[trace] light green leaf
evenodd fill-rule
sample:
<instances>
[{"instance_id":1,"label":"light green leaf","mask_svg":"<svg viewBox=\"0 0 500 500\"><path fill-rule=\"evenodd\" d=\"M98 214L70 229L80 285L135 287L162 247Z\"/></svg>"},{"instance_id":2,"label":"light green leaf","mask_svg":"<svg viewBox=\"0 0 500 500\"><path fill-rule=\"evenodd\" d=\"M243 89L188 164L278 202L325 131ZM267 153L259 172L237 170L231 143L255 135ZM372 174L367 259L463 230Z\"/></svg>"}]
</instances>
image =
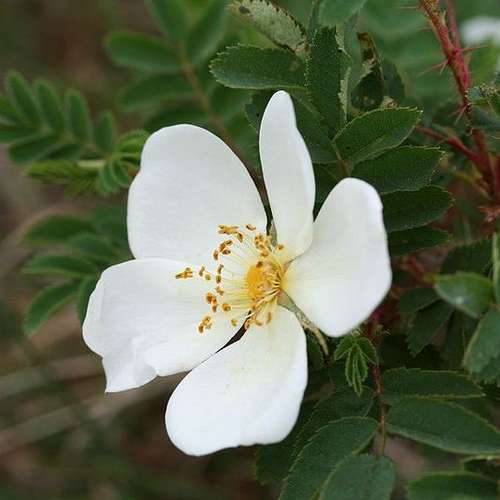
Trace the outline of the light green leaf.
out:
<instances>
[{"instance_id":1,"label":"light green leaf","mask_svg":"<svg viewBox=\"0 0 500 500\"><path fill-rule=\"evenodd\" d=\"M484 317L480 321L476 330L467 348L464 358L464 366L471 372L480 376L485 369L489 368L489 364L500 356L500 310L495 307L491 307ZM500 376L500 365L497 365L497 372Z\"/></svg>"},{"instance_id":2,"label":"light green leaf","mask_svg":"<svg viewBox=\"0 0 500 500\"><path fill-rule=\"evenodd\" d=\"M71 277L85 277L89 275L95 275L97 271L96 267L86 260L77 257L66 255L40 255L33 258L27 262L23 268L23 272L30 274L49 274L66 276Z\"/></svg>"},{"instance_id":3,"label":"light green leaf","mask_svg":"<svg viewBox=\"0 0 500 500\"><path fill-rule=\"evenodd\" d=\"M419 120L421 113L417 109L403 108L389 108L387 109L379 109L360 115L346 125L335 137L335 143L341 158L354 164L366 160L374 158L387 150L398 146L410 133Z\"/></svg>"},{"instance_id":4,"label":"light green leaf","mask_svg":"<svg viewBox=\"0 0 500 500\"><path fill-rule=\"evenodd\" d=\"M65 243L72 237L80 233L92 231L92 229L89 223L79 218L67 215L53 215L45 218L32 225L27 231L24 236L24 241L30 244L48 244L53 245Z\"/></svg>"},{"instance_id":5,"label":"light green leaf","mask_svg":"<svg viewBox=\"0 0 500 500\"><path fill-rule=\"evenodd\" d=\"M280 89L291 90L304 88L304 66L300 59L289 52L279 49L265 49L240 45L227 48L225 52L221 53L211 62L211 70L216 79L222 84L228 87L260 90L269 89Z\"/></svg>"},{"instance_id":6,"label":"light green leaf","mask_svg":"<svg viewBox=\"0 0 500 500\"><path fill-rule=\"evenodd\" d=\"M175 55L165 44L161 38L132 32L115 32L108 37L106 41L106 49L112 60L118 65L139 71L154 72L161 72L167 74L173 74L181 72L180 64Z\"/></svg>"},{"instance_id":7,"label":"light green leaf","mask_svg":"<svg viewBox=\"0 0 500 500\"><path fill-rule=\"evenodd\" d=\"M409 146L400 146L383 154L377 158L359 163L355 165L352 176L366 181L374 186L381 195L398 191L416 191L429 184L438 163L442 156L442 152L436 148Z\"/></svg>"},{"instance_id":8,"label":"light green leaf","mask_svg":"<svg viewBox=\"0 0 500 500\"><path fill-rule=\"evenodd\" d=\"M401 295L400 300L399 307L401 315L406 316L414 313L430 305L438 300L438 297L435 291L431 288L413 288L406 291Z\"/></svg>"},{"instance_id":9,"label":"light green leaf","mask_svg":"<svg viewBox=\"0 0 500 500\"><path fill-rule=\"evenodd\" d=\"M391 461L384 457L377 457L370 455L361 455L359 456L353 456L340 463L330 474L320 490L319 500L390 500L396 477L394 465Z\"/></svg>"},{"instance_id":10,"label":"light green leaf","mask_svg":"<svg viewBox=\"0 0 500 500\"><path fill-rule=\"evenodd\" d=\"M446 244L450 238L450 234L442 230L430 227L422 227L413 229L391 233L388 237L390 254L394 257L406 254L427 248Z\"/></svg>"},{"instance_id":11,"label":"light green leaf","mask_svg":"<svg viewBox=\"0 0 500 500\"><path fill-rule=\"evenodd\" d=\"M367 0L351 0L347 1L343 0L321 0L319 8L319 19L321 24L329 26L335 26L346 21L363 7L366 1Z\"/></svg>"},{"instance_id":12,"label":"light green leaf","mask_svg":"<svg viewBox=\"0 0 500 500\"><path fill-rule=\"evenodd\" d=\"M450 194L440 188L433 186L429 186L418 191L404 192L396 192L385 195L381 198L384 209L384 219L386 230L390 232L406 230L425 225L437 219L441 218L452 205L453 200Z\"/></svg>"},{"instance_id":13,"label":"light green leaf","mask_svg":"<svg viewBox=\"0 0 500 500\"><path fill-rule=\"evenodd\" d=\"M315 35L307 61L306 79L308 92L313 103L317 109L323 116L334 133L338 132L345 124L347 108L347 93L348 87L347 80L349 72L349 58L343 47L335 30L330 28L322 28Z\"/></svg>"},{"instance_id":14,"label":"light green leaf","mask_svg":"<svg viewBox=\"0 0 500 500\"><path fill-rule=\"evenodd\" d=\"M493 290L491 282L485 277L475 273L458 272L452 275L440 275L436 277L435 288L440 297L456 308L464 312L472 317L478 318L487 308L489 304L493 301Z\"/></svg>"},{"instance_id":15,"label":"light green leaf","mask_svg":"<svg viewBox=\"0 0 500 500\"><path fill-rule=\"evenodd\" d=\"M319 429L309 442L297 457L285 482L279 500L301 500L310 498L316 495L334 467L349 456L360 451L367 446L373 437L377 427L377 423L374 419L355 417L337 420Z\"/></svg>"},{"instance_id":16,"label":"light green leaf","mask_svg":"<svg viewBox=\"0 0 500 500\"><path fill-rule=\"evenodd\" d=\"M400 400L390 409L387 415L387 427L388 431L418 442L452 453L463 454L471 454L500 455L500 432L483 418L459 405L445 401L426 398L409 397Z\"/></svg>"},{"instance_id":17,"label":"light green leaf","mask_svg":"<svg viewBox=\"0 0 500 500\"><path fill-rule=\"evenodd\" d=\"M280 47L285 48L297 53L304 51L306 43L305 30L303 26L286 11L266 0L234 0L229 7L230 12L245 21L251 24L264 35Z\"/></svg>"},{"instance_id":18,"label":"light green leaf","mask_svg":"<svg viewBox=\"0 0 500 500\"><path fill-rule=\"evenodd\" d=\"M408 488L408 500L498 500L498 490L495 481L491 480L480 475L461 471L447 471L443 472L437 472L423 476L410 482Z\"/></svg>"},{"instance_id":19,"label":"light green leaf","mask_svg":"<svg viewBox=\"0 0 500 500\"><path fill-rule=\"evenodd\" d=\"M402 398L409 396L416 396L437 397L449 399L474 398L483 396L480 388L465 375L458 372L446 371L421 370L417 368L412 369L400 368L384 371L382 376L383 396L384 400L389 404L395 404Z\"/></svg>"},{"instance_id":20,"label":"light green leaf","mask_svg":"<svg viewBox=\"0 0 500 500\"><path fill-rule=\"evenodd\" d=\"M449 305L441 301L439 301L419 311L416 316L412 326L408 333L407 340L410 352L415 357L424 347L430 343L433 338L446 323L449 319L453 311Z\"/></svg>"},{"instance_id":21,"label":"light green leaf","mask_svg":"<svg viewBox=\"0 0 500 500\"><path fill-rule=\"evenodd\" d=\"M215 52L219 43L224 35L224 28L226 17L226 0L211 0L203 15L191 30L186 43L186 47L187 55L191 63L196 66L210 58Z\"/></svg>"},{"instance_id":22,"label":"light green leaf","mask_svg":"<svg viewBox=\"0 0 500 500\"><path fill-rule=\"evenodd\" d=\"M66 284L55 285L47 287L38 293L30 304L26 312L23 325L23 330L26 335L30 335L36 331L40 326L69 302L73 299L77 292L78 287L78 283L64 283Z\"/></svg>"},{"instance_id":23,"label":"light green leaf","mask_svg":"<svg viewBox=\"0 0 500 500\"><path fill-rule=\"evenodd\" d=\"M38 107L32 91L26 79L17 71L9 71L6 77L5 86L7 95L10 103L16 113L22 120L26 124L32 127L37 128L40 123L40 111Z\"/></svg>"},{"instance_id":24,"label":"light green leaf","mask_svg":"<svg viewBox=\"0 0 500 500\"><path fill-rule=\"evenodd\" d=\"M67 92L65 99L65 105L69 129L78 143L85 143L91 139L92 135L92 123L90 117L90 113L86 102L80 92L72 90Z\"/></svg>"},{"instance_id":25,"label":"light green leaf","mask_svg":"<svg viewBox=\"0 0 500 500\"><path fill-rule=\"evenodd\" d=\"M151 16L164 35L173 42L178 43L182 43L187 33L187 19L184 5L186 0L145 0L145 3Z\"/></svg>"}]
</instances>

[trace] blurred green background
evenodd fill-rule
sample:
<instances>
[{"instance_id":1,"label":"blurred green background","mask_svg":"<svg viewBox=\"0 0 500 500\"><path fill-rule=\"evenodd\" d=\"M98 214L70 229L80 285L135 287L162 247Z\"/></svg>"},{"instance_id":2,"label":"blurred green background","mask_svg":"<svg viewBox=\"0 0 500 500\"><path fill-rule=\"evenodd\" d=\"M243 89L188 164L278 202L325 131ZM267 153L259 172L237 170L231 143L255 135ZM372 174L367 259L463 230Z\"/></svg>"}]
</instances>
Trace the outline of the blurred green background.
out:
<instances>
[{"instance_id":1,"label":"blurred green background","mask_svg":"<svg viewBox=\"0 0 500 500\"><path fill-rule=\"evenodd\" d=\"M22 236L27 227L43 216L52 213L82 213L98 204L93 198L68 198L57 188L42 186L23 176L22 170L9 162L6 152L0 149L0 404L0 500L36 498L51 499L256 499L277 498L277 488L259 486L253 476L253 448L228 450L203 458L187 457L173 447L166 436L163 418L167 398L181 377L161 378L141 389L113 395L103 395L104 382L100 360L84 346L76 313L69 307L28 341L20 335L19 323L26 305L42 284L18 271L30 254L30 249L22 245ZM8 69L16 68L29 79L42 76L52 81L60 88L71 86L80 89L88 97L92 110L114 107L118 88L127 81L127 73L114 67L103 50L103 38L111 31L125 28L154 33L154 29L141 0L0 0L0 75L2 79ZM376 37L380 49L403 68L408 82L420 74L415 93L430 110L447 91L447 77L436 73L422 74L423 70L441 59L431 32L425 29L421 13L401 9L410 2L396 0L369 0L361 24ZM428 468L429 464L400 443L392 443L388 453L397 461L401 475L412 476ZM500 11L498 0L457 1L459 18ZM307 17L310 0L281 1L304 21ZM119 113L121 130L143 126L136 115ZM205 0L185 0L194 9L204 5Z\"/></svg>"}]
</instances>

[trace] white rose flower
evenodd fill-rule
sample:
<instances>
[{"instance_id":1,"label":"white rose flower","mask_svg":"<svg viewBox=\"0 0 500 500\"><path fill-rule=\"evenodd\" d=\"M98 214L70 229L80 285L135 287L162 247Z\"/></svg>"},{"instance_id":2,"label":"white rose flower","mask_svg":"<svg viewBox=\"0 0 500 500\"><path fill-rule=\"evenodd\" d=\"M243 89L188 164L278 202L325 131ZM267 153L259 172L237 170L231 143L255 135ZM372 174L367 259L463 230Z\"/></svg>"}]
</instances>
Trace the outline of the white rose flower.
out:
<instances>
[{"instance_id":1,"label":"white rose flower","mask_svg":"<svg viewBox=\"0 0 500 500\"><path fill-rule=\"evenodd\" d=\"M311 158L297 127L291 98L284 92L275 93L264 112L260 133L260 155L276 236L268 237L266 212L256 188L243 164L221 140L204 129L189 125L170 126L154 133L144 146L140 170L130 189L128 207L129 243L136 259L110 268L103 273L91 297L83 329L86 344L102 357L109 393L141 386L156 377L191 370L170 397L166 413L166 429L173 443L187 454L203 455L231 446L274 443L284 439L295 424L307 382L306 335L296 314L282 305L293 304L301 310L300 316L331 337L345 335L367 318L387 293L392 279L380 198L374 188L359 179L344 179L331 191L314 222L315 184ZM224 347L243 326L245 330L241 339Z\"/></svg>"}]
</instances>

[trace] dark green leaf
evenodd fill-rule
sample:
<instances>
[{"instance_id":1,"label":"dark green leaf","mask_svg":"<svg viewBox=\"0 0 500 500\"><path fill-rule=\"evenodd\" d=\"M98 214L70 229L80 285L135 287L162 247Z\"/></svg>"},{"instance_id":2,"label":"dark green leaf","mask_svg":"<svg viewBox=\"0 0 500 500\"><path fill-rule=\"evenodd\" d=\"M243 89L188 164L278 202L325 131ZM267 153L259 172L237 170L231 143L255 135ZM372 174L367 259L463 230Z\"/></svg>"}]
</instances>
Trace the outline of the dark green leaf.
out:
<instances>
[{"instance_id":1,"label":"dark green leaf","mask_svg":"<svg viewBox=\"0 0 500 500\"><path fill-rule=\"evenodd\" d=\"M82 325L84 321L86 314L89 300L91 294L95 288L98 280L92 277L88 277L83 279L80 284L78 288L76 304L78 316Z\"/></svg>"},{"instance_id":2,"label":"dark green leaf","mask_svg":"<svg viewBox=\"0 0 500 500\"><path fill-rule=\"evenodd\" d=\"M319 429L313 437L297 457L285 482L279 500L301 500L310 498L319 492L322 485L334 467L349 456L362 450L372 439L377 427L377 422L369 418L351 417L335 421Z\"/></svg>"},{"instance_id":3,"label":"dark green leaf","mask_svg":"<svg viewBox=\"0 0 500 500\"><path fill-rule=\"evenodd\" d=\"M18 142L30 137L33 136L34 130L30 128L26 128L25 126L13 125L4 125L0 124L0 143L10 144Z\"/></svg>"},{"instance_id":4,"label":"dark green leaf","mask_svg":"<svg viewBox=\"0 0 500 500\"><path fill-rule=\"evenodd\" d=\"M394 232L389 235L389 249L392 257L398 256L439 245L443 245L449 241L450 235L445 231L430 227L422 227L404 231Z\"/></svg>"},{"instance_id":5,"label":"dark green leaf","mask_svg":"<svg viewBox=\"0 0 500 500\"><path fill-rule=\"evenodd\" d=\"M406 230L425 225L443 216L452 204L452 198L450 194L440 188L433 186L429 186L418 191L404 192L396 192L382 196L382 201L384 209L384 219L386 230L390 232Z\"/></svg>"},{"instance_id":6,"label":"dark green leaf","mask_svg":"<svg viewBox=\"0 0 500 500\"><path fill-rule=\"evenodd\" d=\"M279 49L266 49L241 45L228 48L214 59L211 65L212 72L217 80L222 84L230 88L263 89L304 89L304 66L301 60L289 52Z\"/></svg>"},{"instance_id":7,"label":"dark green leaf","mask_svg":"<svg viewBox=\"0 0 500 500\"><path fill-rule=\"evenodd\" d=\"M453 399L481 397L483 394L478 386L463 374L451 371L440 371L400 368L385 371L382 376L383 398L389 404L394 404L406 396L416 396L437 397L449 399Z\"/></svg>"},{"instance_id":8,"label":"dark green leaf","mask_svg":"<svg viewBox=\"0 0 500 500\"><path fill-rule=\"evenodd\" d=\"M108 111L104 111L99 116L96 122L94 133L95 144L104 155L111 153L115 147L117 136L116 123L112 114Z\"/></svg>"},{"instance_id":9,"label":"dark green leaf","mask_svg":"<svg viewBox=\"0 0 500 500\"><path fill-rule=\"evenodd\" d=\"M417 109L401 108L390 108L388 109L379 109L359 116L346 125L335 137L335 143L340 155L344 160L355 163L374 158L389 149L396 147L407 137L419 120L421 114Z\"/></svg>"},{"instance_id":10,"label":"dark green leaf","mask_svg":"<svg viewBox=\"0 0 500 500\"><path fill-rule=\"evenodd\" d=\"M472 244L459 246L452 249L448 254L443 264L441 272L444 274L451 274L460 271L474 272L481 274L485 272L491 263L491 241L488 239L484 239Z\"/></svg>"},{"instance_id":11,"label":"dark green leaf","mask_svg":"<svg viewBox=\"0 0 500 500\"><path fill-rule=\"evenodd\" d=\"M274 43L283 48L287 48L292 51L298 53L302 52L305 48L306 43L305 34L305 30L301 24L289 13L277 6L266 0L235 0L229 7L230 11L241 19L251 24Z\"/></svg>"},{"instance_id":12,"label":"dark green leaf","mask_svg":"<svg viewBox=\"0 0 500 500\"><path fill-rule=\"evenodd\" d=\"M43 255L41 256L37 256L28 261L23 268L23 272L31 274L49 274L66 276L71 277L85 277L89 275L95 275L97 271L96 267L88 261L77 257L66 255Z\"/></svg>"},{"instance_id":13,"label":"dark green leaf","mask_svg":"<svg viewBox=\"0 0 500 500\"><path fill-rule=\"evenodd\" d=\"M69 246L82 255L97 261L103 261L107 263L112 263L117 258L117 254L114 248L102 238L94 234L86 232L78 234L70 238L67 242Z\"/></svg>"},{"instance_id":14,"label":"dark green leaf","mask_svg":"<svg viewBox=\"0 0 500 500\"><path fill-rule=\"evenodd\" d=\"M410 397L399 400L389 411L387 417L388 431L413 440L451 453L466 454L473 454L500 455L500 432L480 416L456 404L440 400L415 397Z\"/></svg>"},{"instance_id":15,"label":"dark green leaf","mask_svg":"<svg viewBox=\"0 0 500 500\"><path fill-rule=\"evenodd\" d=\"M15 110L17 115L21 117L23 122L31 126L36 127L40 124L40 111L37 105L35 98L29 85L25 78L18 71L10 71L7 75L5 83L6 92L11 105Z\"/></svg>"},{"instance_id":16,"label":"dark green leaf","mask_svg":"<svg viewBox=\"0 0 500 500\"><path fill-rule=\"evenodd\" d=\"M441 151L436 148L432 148L409 146L401 146L383 154L377 158L359 163L354 167L352 176L362 179L373 185L381 195L398 191L415 191L422 188L430 183L431 178L442 155Z\"/></svg>"},{"instance_id":17,"label":"dark green leaf","mask_svg":"<svg viewBox=\"0 0 500 500\"><path fill-rule=\"evenodd\" d=\"M19 142L12 146L9 151L12 161L16 163L23 164L28 163L46 158L60 145L59 138L54 134L46 135L38 135Z\"/></svg>"},{"instance_id":18,"label":"dark green leaf","mask_svg":"<svg viewBox=\"0 0 500 500\"><path fill-rule=\"evenodd\" d=\"M203 15L191 30L186 43L187 56L192 64L197 65L205 61L213 55L224 34L224 28L226 17L226 0L211 0Z\"/></svg>"},{"instance_id":19,"label":"dark green leaf","mask_svg":"<svg viewBox=\"0 0 500 500\"><path fill-rule=\"evenodd\" d=\"M404 292L400 298L399 310L402 315L407 315L412 314L430 305L438 300L438 296L432 288L414 288Z\"/></svg>"},{"instance_id":20,"label":"dark green leaf","mask_svg":"<svg viewBox=\"0 0 500 500\"><path fill-rule=\"evenodd\" d=\"M361 455L359 456L353 456L340 463L330 474L320 490L319 500L390 500L396 477L394 466L392 462L384 457L377 457L370 455Z\"/></svg>"},{"instance_id":21,"label":"dark green leaf","mask_svg":"<svg viewBox=\"0 0 500 500\"><path fill-rule=\"evenodd\" d=\"M408 333L407 340L410 352L415 357L424 347L430 343L433 338L446 323L454 310L449 305L443 302L439 301L419 311L416 316L412 326Z\"/></svg>"},{"instance_id":22,"label":"dark green leaf","mask_svg":"<svg viewBox=\"0 0 500 500\"><path fill-rule=\"evenodd\" d=\"M80 233L92 231L89 223L79 218L67 215L53 215L45 218L32 225L25 234L24 239L27 243L34 244L57 244L66 243L68 239Z\"/></svg>"},{"instance_id":23,"label":"dark green leaf","mask_svg":"<svg viewBox=\"0 0 500 500\"><path fill-rule=\"evenodd\" d=\"M76 295L78 287L78 283L64 283L66 284L55 285L45 288L36 295L29 306L24 318L23 329L26 335L30 335L36 331L40 326L65 305Z\"/></svg>"},{"instance_id":24,"label":"dark green leaf","mask_svg":"<svg viewBox=\"0 0 500 500\"><path fill-rule=\"evenodd\" d=\"M5 96L0 94L0 123L12 125L19 125L22 119L17 113L13 107Z\"/></svg>"},{"instance_id":25,"label":"dark green leaf","mask_svg":"<svg viewBox=\"0 0 500 500\"><path fill-rule=\"evenodd\" d=\"M410 482L408 489L408 500L498 500L498 490L495 482L479 475L468 472L456 471L448 471L444 472L438 472L426 475Z\"/></svg>"},{"instance_id":26,"label":"dark green leaf","mask_svg":"<svg viewBox=\"0 0 500 500\"><path fill-rule=\"evenodd\" d=\"M464 364L470 372L480 375L488 366L492 360L494 360L500 356L500 311L495 307L491 307L487 313L479 323L476 331L467 348L464 359ZM497 370L500 372L500 365Z\"/></svg>"},{"instance_id":27,"label":"dark green leaf","mask_svg":"<svg viewBox=\"0 0 500 500\"><path fill-rule=\"evenodd\" d=\"M442 299L446 301L454 307L477 319L486 309L493 299L493 291L491 282L485 277L475 273L458 272L452 275L441 275L436 277L435 289Z\"/></svg>"},{"instance_id":28,"label":"dark green leaf","mask_svg":"<svg viewBox=\"0 0 500 500\"><path fill-rule=\"evenodd\" d=\"M500 304L500 233L494 233L492 241L493 250L492 248L493 272L493 286L494 294L497 304Z\"/></svg>"},{"instance_id":29,"label":"dark green leaf","mask_svg":"<svg viewBox=\"0 0 500 500\"><path fill-rule=\"evenodd\" d=\"M61 102L59 97L50 83L42 80L36 83L36 91L39 104L45 120L54 132L61 133L65 128L65 121Z\"/></svg>"},{"instance_id":30,"label":"dark green leaf","mask_svg":"<svg viewBox=\"0 0 500 500\"><path fill-rule=\"evenodd\" d=\"M343 47L335 30L330 28L323 28L317 32L314 38L307 61L306 79L308 92L314 105L323 116L335 134L345 125L347 104L347 81L349 66L349 59Z\"/></svg>"},{"instance_id":31,"label":"dark green leaf","mask_svg":"<svg viewBox=\"0 0 500 500\"><path fill-rule=\"evenodd\" d=\"M473 107L472 112L472 120L475 127L477 128L496 135L500 135L500 117L496 116L481 108Z\"/></svg>"},{"instance_id":32,"label":"dark green leaf","mask_svg":"<svg viewBox=\"0 0 500 500\"><path fill-rule=\"evenodd\" d=\"M152 17L157 25L166 36L173 42L180 43L185 38L187 31L187 22L184 4L184 0L145 0L146 6Z\"/></svg>"},{"instance_id":33,"label":"dark green leaf","mask_svg":"<svg viewBox=\"0 0 500 500\"><path fill-rule=\"evenodd\" d=\"M117 32L110 35L106 41L106 48L110 56L116 64L133 69L137 71L160 72L167 74L179 73L181 69L180 65L176 57L159 37L149 36L132 32Z\"/></svg>"},{"instance_id":34,"label":"dark green leaf","mask_svg":"<svg viewBox=\"0 0 500 500\"><path fill-rule=\"evenodd\" d=\"M65 103L68 123L70 130L77 142L84 143L88 142L92 136L92 125L88 105L79 91L69 90L65 97Z\"/></svg>"}]
</instances>

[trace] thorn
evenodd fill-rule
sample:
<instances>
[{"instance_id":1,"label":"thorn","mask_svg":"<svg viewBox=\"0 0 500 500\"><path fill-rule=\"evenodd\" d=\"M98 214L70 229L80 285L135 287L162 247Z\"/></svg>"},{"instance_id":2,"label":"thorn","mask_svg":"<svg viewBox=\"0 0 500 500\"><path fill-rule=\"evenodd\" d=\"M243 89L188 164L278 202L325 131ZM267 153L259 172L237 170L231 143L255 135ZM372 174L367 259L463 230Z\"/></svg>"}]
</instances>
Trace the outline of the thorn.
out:
<instances>
[{"instance_id":1,"label":"thorn","mask_svg":"<svg viewBox=\"0 0 500 500\"><path fill-rule=\"evenodd\" d=\"M422 7L418 4L414 5L406 5L397 7L397 10L401 10L414 11L422 9L420 8Z\"/></svg>"},{"instance_id":2,"label":"thorn","mask_svg":"<svg viewBox=\"0 0 500 500\"><path fill-rule=\"evenodd\" d=\"M430 67L431 68L426 69L420 73L419 74L418 76L422 76L426 74L435 70L439 70L440 75L449 64L448 59L437 64Z\"/></svg>"}]
</instances>

